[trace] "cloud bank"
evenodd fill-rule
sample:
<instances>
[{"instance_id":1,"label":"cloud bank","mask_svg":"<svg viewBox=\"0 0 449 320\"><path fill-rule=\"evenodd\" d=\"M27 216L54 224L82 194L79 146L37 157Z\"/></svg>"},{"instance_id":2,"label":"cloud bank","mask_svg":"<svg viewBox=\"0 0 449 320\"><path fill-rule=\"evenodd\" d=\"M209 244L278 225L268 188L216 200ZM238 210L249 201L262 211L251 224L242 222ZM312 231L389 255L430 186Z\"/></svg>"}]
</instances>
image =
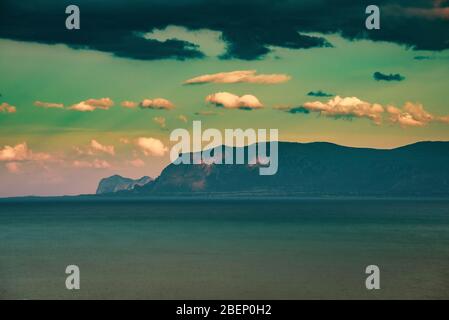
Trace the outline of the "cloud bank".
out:
<instances>
[{"instance_id":1,"label":"cloud bank","mask_svg":"<svg viewBox=\"0 0 449 320\"><path fill-rule=\"evenodd\" d=\"M359 0L285 1L230 0L226 1L184 0L162 1L158 0L136 1L114 0L105 7L103 1L95 0L77 0L83 16L81 29L70 33L61 25L67 17L64 10L67 3L63 1L41 0L38 5L32 0L3 0L0 12L0 38L51 44L61 43L75 49L88 49L111 53L116 56L134 59L150 60L159 59L196 59L205 57L196 44L171 37L163 41L143 37L147 33L157 29L164 29L168 26L180 26L192 31L207 29L219 32L226 45L226 52L221 58L253 60L261 59L275 47L294 49L306 49L332 46L324 37L306 35L312 33L326 34L337 33L350 40L365 39L376 41L386 41L404 45L415 50L432 50L439 51L449 48L449 6L447 1L399 0L382 0L378 2L382 15L381 30L368 31L363 25L366 18L365 9L371 3Z\"/></svg>"},{"instance_id":2,"label":"cloud bank","mask_svg":"<svg viewBox=\"0 0 449 320\"><path fill-rule=\"evenodd\" d=\"M406 102L402 108L391 105L383 106L377 103L371 103L363 101L356 97L344 97L337 96L324 103L319 101L307 102L298 107L287 107L281 106L275 107L275 109L293 114L298 113L308 114L314 112L327 117L352 119L353 118L366 118L372 121L374 124L379 125L385 120L393 124L397 124L403 127L423 127L432 122L449 124L449 115L441 116L434 115L424 109L423 105L418 103Z\"/></svg>"}]
</instances>

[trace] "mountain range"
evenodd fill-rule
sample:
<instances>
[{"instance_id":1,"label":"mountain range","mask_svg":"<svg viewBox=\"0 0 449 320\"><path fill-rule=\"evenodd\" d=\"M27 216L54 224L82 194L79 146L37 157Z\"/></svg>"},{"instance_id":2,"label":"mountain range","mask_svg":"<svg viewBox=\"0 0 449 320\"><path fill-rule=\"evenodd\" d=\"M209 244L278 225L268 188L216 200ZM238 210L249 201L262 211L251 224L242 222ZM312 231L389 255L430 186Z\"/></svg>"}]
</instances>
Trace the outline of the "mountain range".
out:
<instances>
[{"instance_id":1,"label":"mountain range","mask_svg":"<svg viewBox=\"0 0 449 320\"><path fill-rule=\"evenodd\" d=\"M118 190L117 194L124 196L129 195L154 196L203 196L207 197L238 196L252 197L257 196L269 197L346 196L360 197L365 196L394 197L407 196L420 197L449 197L449 142L421 142L393 149L377 149L346 147L329 143L301 143L279 142L278 172L271 176L259 175L258 165L235 165L201 164L193 165L183 164L177 165L169 164L156 179L143 183L128 184L127 188L122 188L123 184L121 179L102 180L100 191ZM121 186L112 186L116 180ZM249 148L245 147L245 154Z\"/></svg>"}]
</instances>

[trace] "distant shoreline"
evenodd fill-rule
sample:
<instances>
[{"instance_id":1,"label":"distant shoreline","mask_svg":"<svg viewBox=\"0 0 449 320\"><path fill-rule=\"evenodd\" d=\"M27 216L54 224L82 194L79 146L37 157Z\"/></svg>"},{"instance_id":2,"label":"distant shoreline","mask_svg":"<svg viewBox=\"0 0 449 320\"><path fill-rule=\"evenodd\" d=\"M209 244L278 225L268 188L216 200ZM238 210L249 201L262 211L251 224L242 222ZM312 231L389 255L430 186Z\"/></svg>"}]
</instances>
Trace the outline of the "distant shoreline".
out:
<instances>
[{"instance_id":1,"label":"distant shoreline","mask_svg":"<svg viewBox=\"0 0 449 320\"><path fill-rule=\"evenodd\" d=\"M0 198L0 203L13 202L120 202L124 201L133 202L161 202L174 201L185 202L230 201L258 202L273 201L286 201L290 202L311 201L371 201L375 200L384 201L449 201L449 196L425 196L419 197L415 195L389 196L391 197L381 196L347 196L327 195L279 196L248 195L244 196L230 195L166 195L132 195L122 196L114 194L104 195L97 195L94 194L90 195L58 196L31 196L9 197Z\"/></svg>"}]
</instances>

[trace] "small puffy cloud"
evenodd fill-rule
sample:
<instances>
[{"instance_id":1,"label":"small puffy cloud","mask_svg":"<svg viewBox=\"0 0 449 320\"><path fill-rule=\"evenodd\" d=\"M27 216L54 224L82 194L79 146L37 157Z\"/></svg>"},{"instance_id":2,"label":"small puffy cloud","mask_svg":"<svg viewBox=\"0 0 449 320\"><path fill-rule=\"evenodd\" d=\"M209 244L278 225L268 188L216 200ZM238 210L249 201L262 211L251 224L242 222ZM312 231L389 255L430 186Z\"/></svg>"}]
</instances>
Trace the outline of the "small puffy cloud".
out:
<instances>
[{"instance_id":1,"label":"small puffy cloud","mask_svg":"<svg viewBox=\"0 0 449 320\"><path fill-rule=\"evenodd\" d=\"M178 116L178 120L183 121L181 122L187 123L188 121L188 120L187 116L181 114L181 115Z\"/></svg>"},{"instance_id":2,"label":"small puffy cloud","mask_svg":"<svg viewBox=\"0 0 449 320\"><path fill-rule=\"evenodd\" d=\"M137 144L141 149L146 156L152 155L155 156L163 156L168 150L168 148L159 140L154 138L148 137L141 137L137 139Z\"/></svg>"},{"instance_id":3,"label":"small puffy cloud","mask_svg":"<svg viewBox=\"0 0 449 320\"><path fill-rule=\"evenodd\" d=\"M319 101L309 102L304 103L302 107L311 112L318 112L324 116L333 117L347 117L368 118L376 124L380 124L382 120L382 113L384 112L384 108L379 104L366 102L361 100L356 97L347 97L343 98L337 95L336 97L324 103Z\"/></svg>"},{"instance_id":4,"label":"small puffy cloud","mask_svg":"<svg viewBox=\"0 0 449 320\"><path fill-rule=\"evenodd\" d=\"M44 102L40 101L36 101L35 100L34 105L38 107L49 108L55 108L60 109L64 108L64 105L60 103Z\"/></svg>"},{"instance_id":5,"label":"small puffy cloud","mask_svg":"<svg viewBox=\"0 0 449 320\"><path fill-rule=\"evenodd\" d=\"M90 99L83 101L80 102L71 106L69 109L72 110L83 112L91 112L97 109L107 110L111 108L114 104L114 102L109 98L102 98L100 99Z\"/></svg>"},{"instance_id":6,"label":"small puffy cloud","mask_svg":"<svg viewBox=\"0 0 449 320\"><path fill-rule=\"evenodd\" d=\"M402 110L396 107L392 106L388 106L387 111L389 115L389 120L394 123L397 123L402 126L405 127L411 126L420 127L427 125L431 121L436 120L434 116L426 111L421 104L414 104L408 101L404 106Z\"/></svg>"},{"instance_id":7,"label":"small puffy cloud","mask_svg":"<svg viewBox=\"0 0 449 320\"><path fill-rule=\"evenodd\" d=\"M174 104L168 100L163 98L158 98L154 99L146 99L142 100L139 104L140 108L145 109L157 109L170 110L175 108Z\"/></svg>"},{"instance_id":8,"label":"small puffy cloud","mask_svg":"<svg viewBox=\"0 0 449 320\"><path fill-rule=\"evenodd\" d=\"M16 107L9 104L5 102L4 101L1 105L0 103L0 113L15 113L16 111Z\"/></svg>"},{"instance_id":9,"label":"small puffy cloud","mask_svg":"<svg viewBox=\"0 0 449 320\"><path fill-rule=\"evenodd\" d=\"M121 138L120 137L119 142L125 144L129 144L130 142L128 138Z\"/></svg>"},{"instance_id":10,"label":"small puffy cloud","mask_svg":"<svg viewBox=\"0 0 449 320\"><path fill-rule=\"evenodd\" d=\"M206 96L206 101L214 105L219 107L223 107L229 109L241 109L246 110L259 109L263 107L262 103L258 99L258 98L253 95L248 94L241 96L236 95L226 92L220 92L213 94Z\"/></svg>"},{"instance_id":11,"label":"small puffy cloud","mask_svg":"<svg viewBox=\"0 0 449 320\"><path fill-rule=\"evenodd\" d=\"M153 120L156 123L162 128L165 128L166 126L166 119L163 117L154 117Z\"/></svg>"},{"instance_id":12,"label":"small puffy cloud","mask_svg":"<svg viewBox=\"0 0 449 320\"><path fill-rule=\"evenodd\" d=\"M380 72L374 72L373 77L376 81L401 81L405 80L405 77L399 74L384 74Z\"/></svg>"},{"instance_id":13,"label":"small puffy cloud","mask_svg":"<svg viewBox=\"0 0 449 320\"><path fill-rule=\"evenodd\" d=\"M274 84L283 83L288 81L292 78L290 76L283 74L256 74L256 70L243 70L239 71L225 72L219 73L202 75L185 81L184 84L193 84L216 83L243 83L266 84Z\"/></svg>"},{"instance_id":14,"label":"small puffy cloud","mask_svg":"<svg viewBox=\"0 0 449 320\"><path fill-rule=\"evenodd\" d=\"M122 107L131 109L137 107L138 103L137 103L133 101L122 101L121 104Z\"/></svg>"},{"instance_id":15,"label":"small puffy cloud","mask_svg":"<svg viewBox=\"0 0 449 320\"><path fill-rule=\"evenodd\" d=\"M307 93L308 96L319 97L332 97L335 95L333 94L327 93L320 90L316 91L311 91Z\"/></svg>"},{"instance_id":16,"label":"small puffy cloud","mask_svg":"<svg viewBox=\"0 0 449 320\"><path fill-rule=\"evenodd\" d=\"M95 151L106 153L111 155L115 155L115 150L114 146L110 145L102 145L102 144L95 140L91 140L90 145L91 148Z\"/></svg>"},{"instance_id":17,"label":"small puffy cloud","mask_svg":"<svg viewBox=\"0 0 449 320\"><path fill-rule=\"evenodd\" d=\"M17 162L10 162L5 164L6 169L11 173L19 173L21 171L20 164Z\"/></svg>"},{"instance_id":18,"label":"small puffy cloud","mask_svg":"<svg viewBox=\"0 0 449 320\"><path fill-rule=\"evenodd\" d=\"M104 169L111 168L111 167L110 163L104 160L98 159L94 159L93 161L77 160L73 161L73 167L78 168L85 168Z\"/></svg>"}]
</instances>

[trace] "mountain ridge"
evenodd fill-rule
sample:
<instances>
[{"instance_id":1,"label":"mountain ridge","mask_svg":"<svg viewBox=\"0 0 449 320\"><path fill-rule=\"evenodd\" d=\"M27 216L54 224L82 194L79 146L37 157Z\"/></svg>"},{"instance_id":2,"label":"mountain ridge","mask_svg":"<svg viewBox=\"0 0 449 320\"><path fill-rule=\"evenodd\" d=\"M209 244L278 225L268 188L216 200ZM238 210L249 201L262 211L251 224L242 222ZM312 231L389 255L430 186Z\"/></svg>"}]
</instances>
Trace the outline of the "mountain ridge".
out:
<instances>
[{"instance_id":1,"label":"mountain ridge","mask_svg":"<svg viewBox=\"0 0 449 320\"><path fill-rule=\"evenodd\" d=\"M129 191L138 186L142 186L154 180L148 176L144 176L138 179L133 179L120 176L121 175L116 175L118 174L105 178L100 181L96 191L96 195L102 194L115 193L121 191Z\"/></svg>"},{"instance_id":2,"label":"mountain ridge","mask_svg":"<svg viewBox=\"0 0 449 320\"><path fill-rule=\"evenodd\" d=\"M169 164L154 181L136 187L131 191L120 192L121 195L176 196L212 196L240 194L259 196L378 196L382 197L395 196L449 196L449 142L437 141L425 141L391 149L356 148L325 142L299 143L291 142L279 142L279 172L272 176L258 176L258 165L183 165ZM244 147L246 153L248 147Z\"/></svg>"}]
</instances>

